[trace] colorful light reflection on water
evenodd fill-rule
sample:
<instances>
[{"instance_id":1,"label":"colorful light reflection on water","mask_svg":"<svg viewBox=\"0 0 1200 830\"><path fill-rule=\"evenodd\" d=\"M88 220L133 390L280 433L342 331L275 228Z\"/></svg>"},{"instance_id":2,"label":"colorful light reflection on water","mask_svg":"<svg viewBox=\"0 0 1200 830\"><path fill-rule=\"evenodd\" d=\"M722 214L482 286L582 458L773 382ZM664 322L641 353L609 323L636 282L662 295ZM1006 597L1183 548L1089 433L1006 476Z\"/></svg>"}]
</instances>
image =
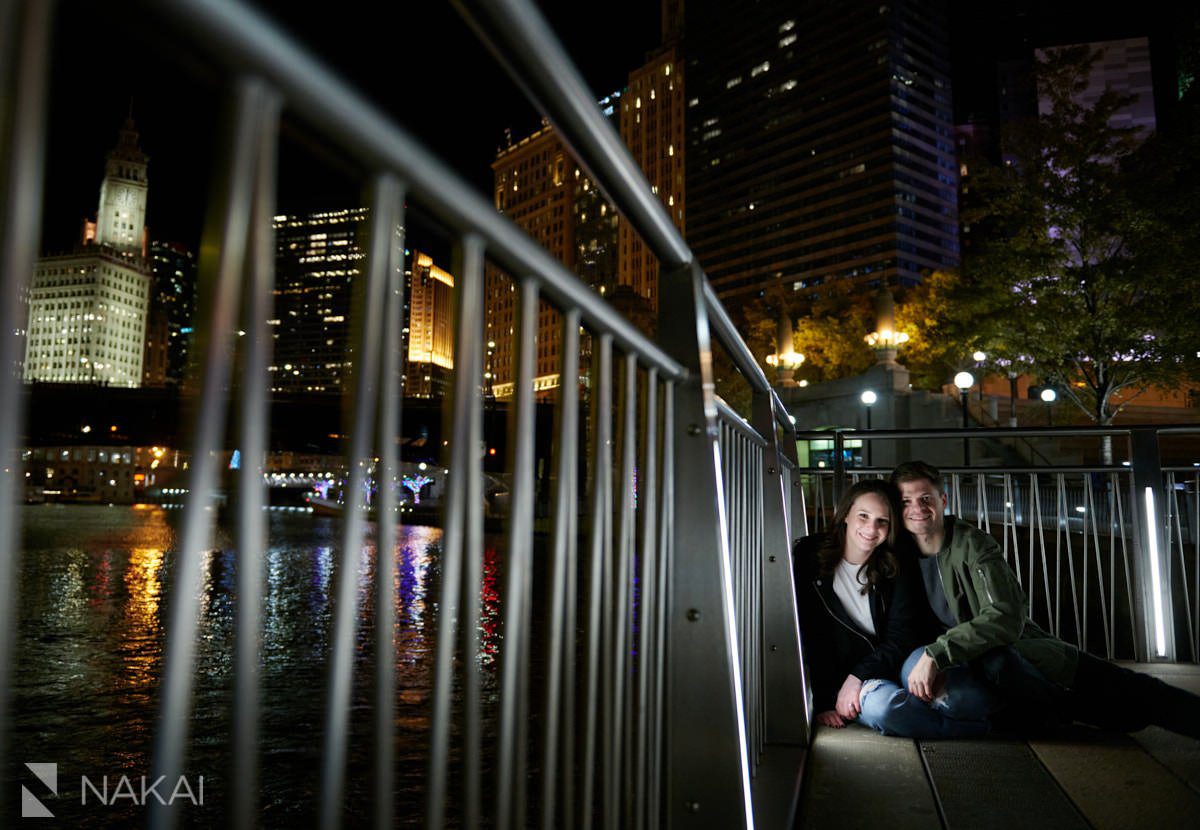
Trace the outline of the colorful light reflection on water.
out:
<instances>
[{"instance_id":1,"label":"colorful light reflection on water","mask_svg":"<svg viewBox=\"0 0 1200 830\"><path fill-rule=\"evenodd\" d=\"M177 512L113 507L39 506L24 508L25 541L19 580L20 612L14 680L14 739L19 759L59 763L60 780L77 782L79 774L139 776L148 772L164 637L165 608L169 600ZM262 753L262 826L308 825L315 811L332 608L341 540L339 521L303 514L270 513L269 548L264 557ZM398 776L397 793L401 823L418 822L432 673L440 529L401 526L397 543L396 600ZM224 825L228 783L238 559L228 533L219 529L213 551L205 555L190 773L205 776L208 806L185 818L184 826ZM348 819L367 818L374 652L374 541L367 541L354 575L360 608L347 799ZM58 799L56 815L75 826L100 827L145 823L140 807L81 809L76 799ZM492 656L497 646L496 552L491 548L485 553L483 653ZM495 682L489 670L484 684Z\"/></svg>"}]
</instances>

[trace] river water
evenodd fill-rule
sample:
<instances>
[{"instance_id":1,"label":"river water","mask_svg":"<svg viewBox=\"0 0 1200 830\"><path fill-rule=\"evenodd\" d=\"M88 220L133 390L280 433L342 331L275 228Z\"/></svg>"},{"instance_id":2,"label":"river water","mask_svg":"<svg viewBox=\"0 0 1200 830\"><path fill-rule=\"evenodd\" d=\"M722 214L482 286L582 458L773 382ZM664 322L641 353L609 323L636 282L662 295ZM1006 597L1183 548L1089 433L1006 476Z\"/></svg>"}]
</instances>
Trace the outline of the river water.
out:
<instances>
[{"instance_id":1,"label":"river water","mask_svg":"<svg viewBox=\"0 0 1200 830\"><path fill-rule=\"evenodd\" d=\"M18 578L19 612L13 681L12 766L7 777L20 779L65 826L100 827L143 825L146 812L127 798L115 806L80 802L81 775L97 782L107 774L114 790L120 775L127 775L138 791L141 775L149 775L176 534L183 514L159 508L43 505L22 507L24 545ZM327 672L340 544L340 520L272 509L269 514L263 642L260 824L266 827L310 826L317 814ZM204 775L204 806L183 803L183 826L222 826L228 817L237 566L229 529L219 527L212 552L205 554L191 750L185 769L192 789ZM395 582L397 660L396 733L398 825L419 824L429 718L441 530L425 527L400 527ZM374 612L374 545L369 538L357 574L359 619L346 798L347 827L366 823L370 815ZM494 684L497 608L495 553L489 545L485 570L483 639L486 687ZM59 795L54 797L20 764L24 762L57 763Z\"/></svg>"}]
</instances>

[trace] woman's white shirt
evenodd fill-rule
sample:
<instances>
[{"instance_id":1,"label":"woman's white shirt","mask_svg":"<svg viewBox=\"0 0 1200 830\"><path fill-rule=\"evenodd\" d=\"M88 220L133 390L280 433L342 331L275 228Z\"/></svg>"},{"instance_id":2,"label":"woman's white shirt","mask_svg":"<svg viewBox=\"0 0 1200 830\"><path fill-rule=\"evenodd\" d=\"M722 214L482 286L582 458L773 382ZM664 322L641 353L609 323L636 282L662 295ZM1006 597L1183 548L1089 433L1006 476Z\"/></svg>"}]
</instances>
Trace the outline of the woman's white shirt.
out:
<instances>
[{"instance_id":1,"label":"woman's white shirt","mask_svg":"<svg viewBox=\"0 0 1200 830\"><path fill-rule=\"evenodd\" d=\"M862 564L852 564L843 559L839 561L834 577L834 592L851 619L865 632L874 636L875 632L870 606L869 596L860 592L866 584L864 574L861 581L857 574Z\"/></svg>"}]
</instances>

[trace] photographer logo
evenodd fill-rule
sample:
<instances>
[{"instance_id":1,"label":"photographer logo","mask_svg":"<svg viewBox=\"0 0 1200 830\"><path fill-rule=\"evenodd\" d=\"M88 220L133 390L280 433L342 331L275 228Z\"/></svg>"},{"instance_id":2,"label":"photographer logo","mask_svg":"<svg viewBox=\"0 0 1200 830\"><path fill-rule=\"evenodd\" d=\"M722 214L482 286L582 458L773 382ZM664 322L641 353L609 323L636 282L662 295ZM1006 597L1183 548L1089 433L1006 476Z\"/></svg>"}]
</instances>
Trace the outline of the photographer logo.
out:
<instances>
[{"instance_id":1,"label":"photographer logo","mask_svg":"<svg viewBox=\"0 0 1200 830\"><path fill-rule=\"evenodd\" d=\"M54 818L53 813L26 786L21 785L21 818ZM34 763L26 762L25 766L37 779L44 788L49 790L52 795L58 796L57 763Z\"/></svg>"}]
</instances>

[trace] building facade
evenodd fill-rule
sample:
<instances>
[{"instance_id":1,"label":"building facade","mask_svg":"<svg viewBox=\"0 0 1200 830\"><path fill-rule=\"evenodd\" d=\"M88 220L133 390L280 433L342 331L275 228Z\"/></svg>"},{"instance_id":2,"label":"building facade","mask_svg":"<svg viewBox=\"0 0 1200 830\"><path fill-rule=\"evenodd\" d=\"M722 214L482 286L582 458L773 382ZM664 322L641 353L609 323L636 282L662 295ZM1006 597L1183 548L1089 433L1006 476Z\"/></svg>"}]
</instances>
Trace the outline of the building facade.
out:
<instances>
[{"instance_id":1,"label":"building facade","mask_svg":"<svg viewBox=\"0 0 1200 830\"><path fill-rule=\"evenodd\" d=\"M273 337L273 358L269 367L272 393L341 393L351 378L352 346L349 338L354 280L363 272L364 260L360 237L369 212L365 207L294 215L278 215L274 221L276 251L275 316L268 321Z\"/></svg>"},{"instance_id":2,"label":"building facade","mask_svg":"<svg viewBox=\"0 0 1200 830\"><path fill-rule=\"evenodd\" d=\"M148 191L148 157L140 150L134 122L129 118L121 130L116 148L108 155L95 222L85 222L82 243L72 252L42 257L36 265L29 292L29 309L23 370L26 382L90 383L134 387L142 385L151 282L150 268L146 256L147 231L144 224Z\"/></svg>"},{"instance_id":3,"label":"building facade","mask_svg":"<svg viewBox=\"0 0 1200 830\"><path fill-rule=\"evenodd\" d=\"M585 178L556 132L548 124L533 134L502 149L493 163L495 204L497 209L523 229L551 255L571 271L576 266L576 194L584 190ZM487 342L495 344L489 351L491 390L496 397L510 397L513 390L515 356L516 286L511 277L489 262L485 269L485 311ZM536 335L535 388L541 393L559 386L560 314L543 302L539 310Z\"/></svg>"},{"instance_id":4,"label":"building facade","mask_svg":"<svg viewBox=\"0 0 1200 830\"><path fill-rule=\"evenodd\" d=\"M1156 118L1150 44L1146 37L1124 39L1084 44L1091 51L1098 51L1100 56L1089 73L1087 87L1072 98L1081 105L1090 109L1107 89L1132 98L1128 104L1118 109L1110 120L1110 126L1134 130L1140 141L1147 138L1156 130ZM1053 107L1049 96L1038 94L1038 115L1048 114ZM1048 53L1064 47L1052 47L1036 51L1037 59L1044 59Z\"/></svg>"},{"instance_id":5,"label":"building facade","mask_svg":"<svg viewBox=\"0 0 1200 830\"><path fill-rule=\"evenodd\" d=\"M685 4L687 103L687 224L690 242L719 295L742 302L775 290L801 292L812 300L827 292L915 284L926 272L958 265L957 180L944 6L936 0L831 3L764 0L752 6L697 0Z\"/></svg>"},{"instance_id":6,"label":"building facade","mask_svg":"<svg viewBox=\"0 0 1200 830\"><path fill-rule=\"evenodd\" d=\"M189 352L193 331L196 295L196 261L193 252L178 243L156 241L150 245L150 259L154 282L151 309L152 320L158 313L166 327L165 381L170 384L178 384L182 382L187 369Z\"/></svg>"},{"instance_id":7,"label":"building facade","mask_svg":"<svg viewBox=\"0 0 1200 830\"><path fill-rule=\"evenodd\" d=\"M629 84L621 104L620 133L634 160L640 167L652 189L681 233L686 233L685 192L685 94L683 62L675 46L666 46L652 55L646 63L629 74ZM618 235L619 265L617 272L617 283L644 303L646 314L652 319L657 315L659 267L657 260L628 223L621 222Z\"/></svg>"},{"instance_id":8,"label":"building facade","mask_svg":"<svg viewBox=\"0 0 1200 830\"><path fill-rule=\"evenodd\" d=\"M442 398L446 393L453 362L454 335L452 310L454 278L450 273L434 264L431 256L414 250L411 254L411 266L406 270L408 316L405 332L407 340L404 351L403 388L405 397Z\"/></svg>"}]
</instances>

